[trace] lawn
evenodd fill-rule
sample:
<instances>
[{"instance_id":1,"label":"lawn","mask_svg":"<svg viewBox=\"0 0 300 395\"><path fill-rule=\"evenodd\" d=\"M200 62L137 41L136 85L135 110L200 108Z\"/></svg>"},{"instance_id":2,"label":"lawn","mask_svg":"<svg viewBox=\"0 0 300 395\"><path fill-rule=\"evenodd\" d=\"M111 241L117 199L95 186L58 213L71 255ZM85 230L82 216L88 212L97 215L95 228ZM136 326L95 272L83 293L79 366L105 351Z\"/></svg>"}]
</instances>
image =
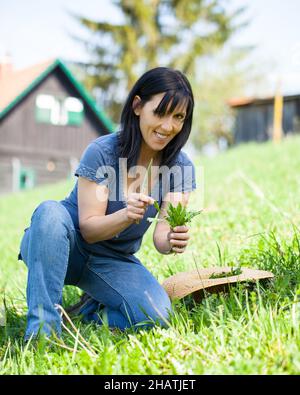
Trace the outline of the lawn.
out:
<instances>
[{"instance_id":1,"label":"lawn","mask_svg":"<svg viewBox=\"0 0 300 395\"><path fill-rule=\"evenodd\" d=\"M229 294L207 295L201 303L193 304L190 299L173 302L175 313L168 329L157 327L149 331L142 330L138 333L111 331L106 326L86 325L75 319L74 324L83 338L75 339L65 331L62 340L57 345L43 341L35 345L22 343L26 320L26 302L25 298L27 269L23 262L17 260L20 241L25 227L29 226L31 214L36 206L44 200L53 199L59 200L67 195L73 186L73 180L1 197L0 204L0 282L1 303L5 296L6 312L6 325L0 327L0 374L300 374L300 366L300 225L300 137L292 137L277 146L272 143L248 144L232 149L214 158L200 158L196 160L198 190L191 196L190 207L197 210L204 207L204 211L193 220L190 244L185 253L171 256L160 255L154 248L152 242L153 224L145 236L138 257L160 282L173 273L204 267L237 265L273 271L275 280L267 286L243 284L231 289ZM64 306L77 301L81 291L74 287L69 286L64 288ZM75 336L77 331L68 326Z\"/></svg>"}]
</instances>

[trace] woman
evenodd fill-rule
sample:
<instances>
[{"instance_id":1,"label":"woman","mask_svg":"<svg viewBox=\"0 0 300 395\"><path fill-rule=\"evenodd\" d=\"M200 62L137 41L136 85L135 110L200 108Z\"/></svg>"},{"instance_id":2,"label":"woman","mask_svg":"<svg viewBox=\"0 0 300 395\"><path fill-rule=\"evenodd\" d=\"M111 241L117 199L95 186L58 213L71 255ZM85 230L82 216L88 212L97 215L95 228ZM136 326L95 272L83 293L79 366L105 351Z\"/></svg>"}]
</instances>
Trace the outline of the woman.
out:
<instances>
[{"instance_id":1,"label":"woman","mask_svg":"<svg viewBox=\"0 0 300 395\"><path fill-rule=\"evenodd\" d=\"M88 308L82 310L85 320L101 322L105 318L111 328L150 327L156 323L165 324L172 310L168 295L150 272L146 269L135 255L140 247L143 236L151 223L146 219L158 214L153 204L156 199L161 207L160 216L164 216L168 202L187 204L189 192L195 189L194 165L181 150L188 139L191 128L194 103L192 89L187 79L181 72L163 67L158 67L147 72L137 81L129 94L121 115L121 128L119 132L102 136L91 142L84 152L75 174L78 178L73 190L68 197L61 201L46 200L36 208L31 218L31 226L26 229L21 242L19 258L25 262L28 268L27 298L28 310L25 340L40 333L50 335L52 330L61 336L61 317L55 305L61 304L63 284L74 285L82 289L89 297ZM161 254L183 253L189 240L188 227L178 227L171 230L166 221L159 221L155 228L153 238L154 245Z\"/></svg>"}]
</instances>

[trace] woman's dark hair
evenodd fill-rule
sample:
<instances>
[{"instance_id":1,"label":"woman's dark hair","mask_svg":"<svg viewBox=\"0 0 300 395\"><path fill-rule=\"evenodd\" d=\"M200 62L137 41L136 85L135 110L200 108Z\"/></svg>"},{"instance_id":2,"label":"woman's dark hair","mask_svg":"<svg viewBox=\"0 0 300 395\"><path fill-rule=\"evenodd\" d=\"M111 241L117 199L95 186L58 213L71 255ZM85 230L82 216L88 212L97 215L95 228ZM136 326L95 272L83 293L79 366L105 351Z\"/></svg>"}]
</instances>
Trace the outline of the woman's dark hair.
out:
<instances>
[{"instance_id":1,"label":"woman's dark hair","mask_svg":"<svg viewBox=\"0 0 300 395\"><path fill-rule=\"evenodd\" d=\"M172 166L179 152L188 140L191 131L194 101L192 89L188 80L180 71L164 67L158 67L148 71L139 78L131 90L128 96L121 115L121 129L119 133L119 137L120 157L126 157L128 169L132 166L136 165L142 141L142 137L139 125L139 117L134 113L133 106L133 101L136 95L140 97L142 106L151 99L155 94L166 93L155 111L158 116L164 116L168 113L172 113L177 106L183 104L187 106L186 111L186 115L182 129L167 145L162 152L162 156L160 165Z\"/></svg>"}]
</instances>

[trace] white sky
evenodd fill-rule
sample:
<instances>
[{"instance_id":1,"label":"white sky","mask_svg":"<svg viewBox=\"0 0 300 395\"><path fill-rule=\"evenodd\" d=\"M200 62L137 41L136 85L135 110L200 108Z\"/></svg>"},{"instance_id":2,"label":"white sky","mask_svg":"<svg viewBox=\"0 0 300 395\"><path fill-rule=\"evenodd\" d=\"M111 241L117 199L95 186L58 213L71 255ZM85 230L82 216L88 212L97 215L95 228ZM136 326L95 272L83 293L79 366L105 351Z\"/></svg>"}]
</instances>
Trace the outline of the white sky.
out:
<instances>
[{"instance_id":1,"label":"white sky","mask_svg":"<svg viewBox=\"0 0 300 395\"><path fill-rule=\"evenodd\" d=\"M42 61L51 57L60 57L66 60L71 60L75 61L86 60L86 54L83 48L71 38L71 34L83 37L85 32L66 11L70 11L98 20L118 21L120 16L110 0L0 0L0 54L1 58L8 50L12 56L15 68L21 68ZM300 93L300 30L299 26L300 6L300 0L224 0L231 9L244 5L248 8L245 14L251 21L249 25L233 37L232 44L237 45L256 45L256 49L252 58L258 65L262 64L266 74L266 79L271 85L275 85L278 78L280 76L284 93Z\"/></svg>"}]
</instances>

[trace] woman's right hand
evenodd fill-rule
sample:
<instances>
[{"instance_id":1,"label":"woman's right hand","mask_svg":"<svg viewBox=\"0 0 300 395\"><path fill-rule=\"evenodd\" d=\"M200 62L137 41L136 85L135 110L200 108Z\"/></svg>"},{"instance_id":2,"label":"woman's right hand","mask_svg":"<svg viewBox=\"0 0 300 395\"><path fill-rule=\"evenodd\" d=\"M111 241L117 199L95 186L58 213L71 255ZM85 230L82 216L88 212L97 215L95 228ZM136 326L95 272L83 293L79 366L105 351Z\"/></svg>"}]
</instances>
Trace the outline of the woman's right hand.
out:
<instances>
[{"instance_id":1,"label":"woman's right hand","mask_svg":"<svg viewBox=\"0 0 300 395\"><path fill-rule=\"evenodd\" d=\"M147 209L149 205L150 204L154 204L154 200L153 198L142 193L131 193L128 197L127 202L127 206L125 210L126 220L133 223L134 222L138 223L142 220Z\"/></svg>"}]
</instances>

